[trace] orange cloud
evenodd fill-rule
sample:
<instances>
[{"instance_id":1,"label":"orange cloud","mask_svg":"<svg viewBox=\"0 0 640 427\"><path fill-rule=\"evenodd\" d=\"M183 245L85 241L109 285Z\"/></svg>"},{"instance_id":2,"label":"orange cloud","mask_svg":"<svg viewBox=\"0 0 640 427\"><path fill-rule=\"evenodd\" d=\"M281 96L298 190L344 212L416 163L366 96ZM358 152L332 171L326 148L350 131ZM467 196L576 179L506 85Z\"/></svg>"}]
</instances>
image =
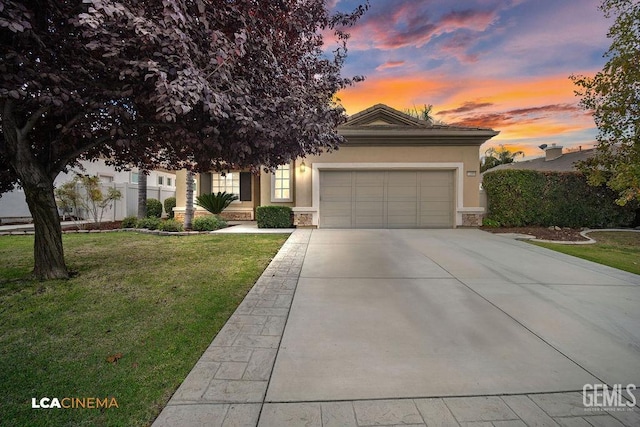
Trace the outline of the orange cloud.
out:
<instances>
[{"instance_id":1,"label":"orange cloud","mask_svg":"<svg viewBox=\"0 0 640 427\"><path fill-rule=\"evenodd\" d=\"M527 79L472 79L456 81L454 76L422 75L409 75L404 77L372 78L340 92L339 97L350 115L378 103L383 103L400 110L411 108L415 105L433 104L435 117L447 123L476 127L489 127L501 131L500 135L491 140L497 142L506 141L529 140L529 144L535 144L536 139L563 138L571 134L575 139L580 133L594 128L593 118L578 107L572 82L565 76L549 76Z\"/></svg>"},{"instance_id":2,"label":"orange cloud","mask_svg":"<svg viewBox=\"0 0 640 427\"><path fill-rule=\"evenodd\" d=\"M381 71L387 69L400 67L404 65L406 61L387 61L376 68L377 71Z\"/></svg>"}]
</instances>

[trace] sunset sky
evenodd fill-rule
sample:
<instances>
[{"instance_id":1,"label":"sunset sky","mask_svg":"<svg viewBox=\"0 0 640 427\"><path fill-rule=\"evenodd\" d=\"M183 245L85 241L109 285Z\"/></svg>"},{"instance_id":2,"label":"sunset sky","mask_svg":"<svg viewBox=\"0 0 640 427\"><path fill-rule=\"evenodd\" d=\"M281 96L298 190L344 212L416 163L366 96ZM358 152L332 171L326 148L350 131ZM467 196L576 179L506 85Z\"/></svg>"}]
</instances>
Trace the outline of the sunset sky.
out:
<instances>
[{"instance_id":1,"label":"sunset sky","mask_svg":"<svg viewBox=\"0 0 640 427\"><path fill-rule=\"evenodd\" d=\"M339 97L348 114L353 114L377 103L383 103L400 110L432 104L435 118L451 124L494 128L502 133L483 146L483 150L493 145L503 144L511 149L522 150L529 156L541 156L538 145L555 143L570 148L594 146L596 130L592 117L578 107L573 84L569 79L570 74L593 75L602 68L606 60L603 56L610 43L606 33L611 24L598 8L599 0L371 0L371 8L352 30L347 61L344 70L344 76L365 75L365 81L339 93ZM351 10L360 2L351 0L329 0L337 11Z\"/></svg>"}]
</instances>

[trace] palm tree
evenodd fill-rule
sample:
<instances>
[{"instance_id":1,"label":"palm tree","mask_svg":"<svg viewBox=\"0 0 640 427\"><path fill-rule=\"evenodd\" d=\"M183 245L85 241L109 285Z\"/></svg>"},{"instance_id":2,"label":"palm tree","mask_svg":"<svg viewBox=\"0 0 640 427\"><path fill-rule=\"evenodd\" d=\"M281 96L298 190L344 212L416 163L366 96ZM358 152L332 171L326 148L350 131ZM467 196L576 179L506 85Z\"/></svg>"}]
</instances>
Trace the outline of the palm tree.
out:
<instances>
[{"instance_id":1,"label":"palm tree","mask_svg":"<svg viewBox=\"0 0 640 427\"><path fill-rule=\"evenodd\" d=\"M146 171L139 167L138 172L138 206L137 217L140 219L145 218L147 213L146 211L147 195L147 176Z\"/></svg>"},{"instance_id":2,"label":"palm tree","mask_svg":"<svg viewBox=\"0 0 640 427\"><path fill-rule=\"evenodd\" d=\"M481 160L481 173L498 165L511 163L515 161L516 157L520 156L524 156L524 152L518 151L513 152L508 149L503 146L505 145L500 145L499 149L492 147L486 150L484 155Z\"/></svg>"},{"instance_id":3,"label":"palm tree","mask_svg":"<svg viewBox=\"0 0 640 427\"><path fill-rule=\"evenodd\" d=\"M184 223L184 228L189 231L192 227L192 223L194 214L193 198L194 192L194 173L188 169L186 179L186 203Z\"/></svg>"}]
</instances>

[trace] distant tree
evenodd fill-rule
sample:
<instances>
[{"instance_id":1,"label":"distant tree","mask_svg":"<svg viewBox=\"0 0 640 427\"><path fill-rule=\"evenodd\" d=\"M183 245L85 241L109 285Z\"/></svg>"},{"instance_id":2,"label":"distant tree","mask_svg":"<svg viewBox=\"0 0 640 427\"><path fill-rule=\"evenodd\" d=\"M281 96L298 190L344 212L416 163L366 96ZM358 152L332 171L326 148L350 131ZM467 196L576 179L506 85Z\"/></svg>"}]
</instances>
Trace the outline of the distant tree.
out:
<instances>
[{"instance_id":1,"label":"distant tree","mask_svg":"<svg viewBox=\"0 0 640 427\"><path fill-rule=\"evenodd\" d=\"M524 153L521 151L511 151L503 146L505 145L500 145L499 149L492 147L486 150L484 155L481 159L481 166L480 170L483 172L494 167L503 164L513 163L518 156L524 156Z\"/></svg>"},{"instance_id":2,"label":"distant tree","mask_svg":"<svg viewBox=\"0 0 640 427\"><path fill-rule=\"evenodd\" d=\"M418 108L414 104L414 108L404 109L405 114L409 115L413 117L430 123L434 123L435 121L431 114L434 105L428 104L430 105L424 104L423 107Z\"/></svg>"},{"instance_id":3,"label":"distant tree","mask_svg":"<svg viewBox=\"0 0 640 427\"><path fill-rule=\"evenodd\" d=\"M592 158L578 164L579 169L585 173L590 184L595 185L605 184L618 193L617 203L623 205L632 201L640 201L640 29L640 3L636 0L604 0L600 6L606 18L614 17L615 20L607 35L612 41L610 48L604 55L608 60L603 69L593 77L571 75L572 80L579 88L575 93L581 98L581 107L592 112L599 131L597 138L598 142L596 153Z\"/></svg>"},{"instance_id":4,"label":"distant tree","mask_svg":"<svg viewBox=\"0 0 640 427\"><path fill-rule=\"evenodd\" d=\"M268 167L272 169L293 159L337 147L342 140L334 129L346 119L344 109L332 101L336 92L357 80L340 77L348 35L342 29L356 22L369 5L360 6L352 13L330 15L323 0L284 0L276 2L257 2L253 0L127 0L0 0L0 117L2 132L0 143L0 194L13 188L16 183L23 188L35 226L34 275L40 279L67 278L59 220L53 189L53 179L81 159L105 157L120 169L133 165L150 169L160 166L198 170ZM323 51L325 34L332 29L339 46L328 57Z\"/></svg>"},{"instance_id":5,"label":"distant tree","mask_svg":"<svg viewBox=\"0 0 640 427\"><path fill-rule=\"evenodd\" d=\"M81 213L86 220L89 215L96 225L102 221L105 211L113 206L114 202L121 199L122 195L120 191L112 187L107 188L106 193L102 188L101 182L99 177L95 175L91 176L89 175L77 174L72 180L65 183L59 188L54 191L62 210L73 209L76 219Z\"/></svg>"}]
</instances>

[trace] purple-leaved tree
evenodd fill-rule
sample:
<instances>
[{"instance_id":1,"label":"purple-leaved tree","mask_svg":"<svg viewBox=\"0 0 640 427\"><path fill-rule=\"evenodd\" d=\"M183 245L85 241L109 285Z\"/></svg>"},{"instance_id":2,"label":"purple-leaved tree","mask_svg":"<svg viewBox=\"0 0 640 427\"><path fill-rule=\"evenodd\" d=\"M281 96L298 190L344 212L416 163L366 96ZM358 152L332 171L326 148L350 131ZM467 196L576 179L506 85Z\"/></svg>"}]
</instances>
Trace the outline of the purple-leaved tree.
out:
<instances>
[{"instance_id":1,"label":"purple-leaved tree","mask_svg":"<svg viewBox=\"0 0 640 427\"><path fill-rule=\"evenodd\" d=\"M105 0L0 0L0 119L3 127L0 139L0 194L19 184L23 189L35 224L34 275L40 279L66 278L69 274L64 259L60 224L53 191L53 179L80 159L108 158L117 167L137 166L148 169L161 166L201 171L234 167L272 168L298 157L334 148L342 141L335 129L345 119L344 110L333 101L336 92L360 78L343 78L340 73L346 53L347 29L368 9L366 3L347 14L330 14L323 0L284 0L264 2L253 0L131 0L124 2ZM334 34L337 48L328 56L323 51L323 34Z\"/></svg>"}]
</instances>

